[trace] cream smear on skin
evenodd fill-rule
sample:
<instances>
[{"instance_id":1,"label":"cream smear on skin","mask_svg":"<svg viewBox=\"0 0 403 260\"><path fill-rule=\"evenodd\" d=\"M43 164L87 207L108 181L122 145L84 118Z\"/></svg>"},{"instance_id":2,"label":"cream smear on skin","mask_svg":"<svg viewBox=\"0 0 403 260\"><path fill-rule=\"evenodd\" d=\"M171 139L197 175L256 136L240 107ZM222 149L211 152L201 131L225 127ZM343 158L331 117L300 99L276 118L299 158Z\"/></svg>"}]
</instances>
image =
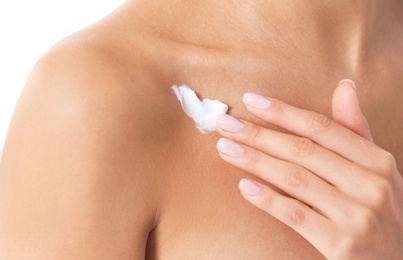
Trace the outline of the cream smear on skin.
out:
<instances>
[{"instance_id":1,"label":"cream smear on skin","mask_svg":"<svg viewBox=\"0 0 403 260\"><path fill-rule=\"evenodd\" d=\"M173 85L172 89L180 103L184 111L189 117L193 119L196 124L196 126L203 134L207 134L217 129L216 120L218 116L222 114L226 114L228 110L228 106L220 101L216 100L204 99L202 101L198 98L196 94L190 87L186 86L179 86Z\"/></svg>"}]
</instances>

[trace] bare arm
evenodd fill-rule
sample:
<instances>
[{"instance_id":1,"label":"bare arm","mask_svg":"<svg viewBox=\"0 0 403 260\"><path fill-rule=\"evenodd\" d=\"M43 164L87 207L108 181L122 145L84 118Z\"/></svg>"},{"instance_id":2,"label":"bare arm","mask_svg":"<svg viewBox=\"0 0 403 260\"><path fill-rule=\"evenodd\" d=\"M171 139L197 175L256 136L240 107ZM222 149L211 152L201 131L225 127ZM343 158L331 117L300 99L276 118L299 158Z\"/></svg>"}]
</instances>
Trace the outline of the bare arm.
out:
<instances>
[{"instance_id":1,"label":"bare arm","mask_svg":"<svg viewBox=\"0 0 403 260\"><path fill-rule=\"evenodd\" d=\"M123 86L125 82L117 68L119 61L110 58L101 50L83 47L61 47L38 63L31 75L15 111L0 166L0 259L144 259L147 237L154 224L158 192L152 181L154 176L150 168L143 136L147 111L132 113L141 109L141 101L131 104L122 103L121 97L128 94Z\"/></svg>"}]
</instances>

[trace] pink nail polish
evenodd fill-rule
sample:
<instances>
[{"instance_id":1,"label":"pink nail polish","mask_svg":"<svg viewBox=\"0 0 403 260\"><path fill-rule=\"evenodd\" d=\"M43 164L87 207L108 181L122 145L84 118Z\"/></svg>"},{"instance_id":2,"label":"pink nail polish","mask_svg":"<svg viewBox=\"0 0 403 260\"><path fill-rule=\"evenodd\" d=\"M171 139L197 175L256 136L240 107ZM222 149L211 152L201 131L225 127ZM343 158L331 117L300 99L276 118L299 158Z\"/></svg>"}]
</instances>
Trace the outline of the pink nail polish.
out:
<instances>
[{"instance_id":1,"label":"pink nail polish","mask_svg":"<svg viewBox=\"0 0 403 260\"><path fill-rule=\"evenodd\" d=\"M271 102L270 100L262 96L252 93L245 93L243 96L243 101L244 103L257 109L266 109L270 106Z\"/></svg>"},{"instance_id":2,"label":"pink nail polish","mask_svg":"<svg viewBox=\"0 0 403 260\"><path fill-rule=\"evenodd\" d=\"M355 92L356 90L356 86L353 80L349 79L343 79L345 80L341 80L338 85L345 84L349 84L354 90Z\"/></svg>"},{"instance_id":3,"label":"pink nail polish","mask_svg":"<svg viewBox=\"0 0 403 260\"><path fill-rule=\"evenodd\" d=\"M219 116L218 115L217 122L218 127L219 127L224 130L233 133L238 133L243 129L244 125L243 123L234 117L227 114L223 114Z\"/></svg>"},{"instance_id":4,"label":"pink nail polish","mask_svg":"<svg viewBox=\"0 0 403 260\"><path fill-rule=\"evenodd\" d=\"M247 179L241 179L241 180L238 185L239 189L244 193L247 195L252 196L258 196L260 193L260 186L258 185L254 182Z\"/></svg>"},{"instance_id":5,"label":"pink nail polish","mask_svg":"<svg viewBox=\"0 0 403 260\"><path fill-rule=\"evenodd\" d=\"M229 156L235 158L237 158L241 157L244 153L244 148L240 145L233 141L229 139L224 138L220 138L217 143L217 146L216 146L219 151Z\"/></svg>"}]
</instances>

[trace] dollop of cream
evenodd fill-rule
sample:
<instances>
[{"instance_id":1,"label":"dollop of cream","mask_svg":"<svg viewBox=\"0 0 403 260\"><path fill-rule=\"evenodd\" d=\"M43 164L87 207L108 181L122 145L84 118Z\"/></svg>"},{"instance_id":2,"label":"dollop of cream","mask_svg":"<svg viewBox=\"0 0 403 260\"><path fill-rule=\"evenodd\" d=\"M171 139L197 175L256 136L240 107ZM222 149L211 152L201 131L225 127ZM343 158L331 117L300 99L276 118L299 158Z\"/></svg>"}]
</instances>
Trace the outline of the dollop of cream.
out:
<instances>
[{"instance_id":1,"label":"dollop of cream","mask_svg":"<svg viewBox=\"0 0 403 260\"><path fill-rule=\"evenodd\" d=\"M203 102L199 99L194 91L189 87L184 85L179 87L175 85L171 87L180 103L185 113L196 122L196 126L203 134L207 134L217 129L216 120L219 115L227 113L228 109L227 105L217 100L203 99Z\"/></svg>"}]
</instances>

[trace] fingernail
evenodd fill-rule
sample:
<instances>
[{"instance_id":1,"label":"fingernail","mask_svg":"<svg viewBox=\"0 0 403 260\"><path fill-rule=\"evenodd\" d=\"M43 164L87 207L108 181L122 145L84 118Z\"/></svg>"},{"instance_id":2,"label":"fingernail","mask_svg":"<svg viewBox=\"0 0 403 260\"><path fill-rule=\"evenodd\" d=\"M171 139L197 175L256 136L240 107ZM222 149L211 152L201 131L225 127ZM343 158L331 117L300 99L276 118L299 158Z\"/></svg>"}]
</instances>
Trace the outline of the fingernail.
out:
<instances>
[{"instance_id":1,"label":"fingernail","mask_svg":"<svg viewBox=\"0 0 403 260\"><path fill-rule=\"evenodd\" d=\"M233 141L225 138L220 138L217 143L217 146L216 146L219 151L229 156L234 158L238 158L241 157L244 153L244 148L240 145Z\"/></svg>"},{"instance_id":2,"label":"fingernail","mask_svg":"<svg viewBox=\"0 0 403 260\"><path fill-rule=\"evenodd\" d=\"M354 90L355 91L356 91L356 87L354 81L350 79L344 79L340 81L338 85L345 84L349 84Z\"/></svg>"},{"instance_id":3,"label":"fingernail","mask_svg":"<svg viewBox=\"0 0 403 260\"><path fill-rule=\"evenodd\" d=\"M245 93L243 96L243 101L244 103L253 107L257 109L266 109L270 106L271 102L270 100L262 96L252 93Z\"/></svg>"},{"instance_id":4,"label":"fingernail","mask_svg":"<svg viewBox=\"0 0 403 260\"><path fill-rule=\"evenodd\" d=\"M243 123L234 117L227 114L223 114L217 117L217 125L222 129L229 132L234 133L238 133L243 129L244 125Z\"/></svg>"},{"instance_id":5,"label":"fingernail","mask_svg":"<svg viewBox=\"0 0 403 260\"><path fill-rule=\"evenodd\" d=\"M260 194L260 186L258 185L254 182L247 179L241 179L241 180L238 185L238 187L241 191L247 195L252 196L256 196Z\"/></svg>"}]
</instances>

